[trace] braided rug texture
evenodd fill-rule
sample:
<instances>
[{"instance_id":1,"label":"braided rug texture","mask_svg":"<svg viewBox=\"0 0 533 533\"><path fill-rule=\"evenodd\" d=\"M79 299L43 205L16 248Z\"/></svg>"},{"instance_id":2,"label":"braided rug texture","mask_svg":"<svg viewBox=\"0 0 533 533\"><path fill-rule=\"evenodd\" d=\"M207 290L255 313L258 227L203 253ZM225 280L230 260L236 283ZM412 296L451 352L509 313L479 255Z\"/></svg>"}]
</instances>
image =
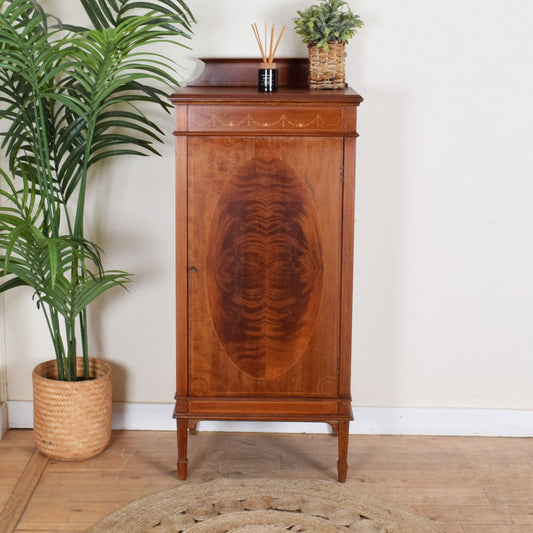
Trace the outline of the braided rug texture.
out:
<instances>
[{"instance_id":1,"label":"braided rug texture","mask_svg":"<svg viewBox=\"0 0 533 533\"><path fill-rule=\"evenodd\" d=\"M329 533L441 533L440 529L428 519L416 515L406 508L381 502L354 486L325 481L294 481L263 479L238 480L230 479L219 479L207 483L189 484L137 500L114 512L92 529L89 533Z\"/></svg>"}]
</instances>

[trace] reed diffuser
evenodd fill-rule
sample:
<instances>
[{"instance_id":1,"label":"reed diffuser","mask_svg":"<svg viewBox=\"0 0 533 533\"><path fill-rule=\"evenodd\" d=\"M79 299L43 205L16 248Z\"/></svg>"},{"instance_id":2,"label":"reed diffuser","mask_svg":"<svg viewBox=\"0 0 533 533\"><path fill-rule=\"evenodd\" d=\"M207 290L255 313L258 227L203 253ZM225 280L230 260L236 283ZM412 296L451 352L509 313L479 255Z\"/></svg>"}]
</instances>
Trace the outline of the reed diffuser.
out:
<instances>
[{"instance_id":1,"label":"reed diffuser","mask_svg":"<svg viewBox=\"0 0 533 533\"><path fill-rule=\"evenodd\" d=\"M259 30L256 23L251 25L255 37L261 54L262 60L258 70L258 90L262 92L275 92L278 88L278 71L274 59L286 26L283 27L274 46L275 36L275 24L273 24L270 33L270 43L268 38L269 34L266 21L265 23L264 40L264 47Z\"/></svg>"}]
</instances>

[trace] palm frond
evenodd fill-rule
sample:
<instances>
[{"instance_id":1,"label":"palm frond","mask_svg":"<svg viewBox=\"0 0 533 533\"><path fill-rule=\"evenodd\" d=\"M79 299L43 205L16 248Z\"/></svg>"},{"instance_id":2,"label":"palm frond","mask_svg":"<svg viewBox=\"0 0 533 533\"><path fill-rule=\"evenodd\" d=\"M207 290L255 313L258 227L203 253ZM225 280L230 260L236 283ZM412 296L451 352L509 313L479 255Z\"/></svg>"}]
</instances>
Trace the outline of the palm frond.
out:
<instances>
[{"instance_id":1,"label":"palm frond","mask_svg":"<svg viewBox=\"0 0 533 533\"><path fill-rule=\"evenodd\" d=\"M166 58L148 50L150 46L170 42L180 47L191 35L194 18L184 0L79 0L94 27L84 28L67 24L44 11L38 0L0 0L0 137L9 172L0 170L0 178L5 184L0 190L0 292L23 285L32 286L37 307L43 311L54 345L60 371L66 379L76 378L69 373L76 353L74 320L79 322L84 356L88 353L85 308L97 297L114 286L124 286L131 276L123 271L104 271L98 247L84 238L85 197L89 170L100 160L116 156L157 154L156 145L162 141L163 132L147 114L147 106L154 105L168 112L171 108L166 92L176 84L173 64Z\"/></svg>"},{"instance_id":2,"label":"palm frond","mask_svg":"<svg viewBox=\"0 0 533 533\"><path fill-rule=\"evenodd\" d=\"M185 28L187 32L192 32L192 24L195 20L192 12L183 0L152 0L148 1L126 0L81 0L81 3L95 29L100 30L111 27L115 27L128 18L135 17L138 10L152 12L156 15L161 15L169 18L168 23L177 24Z\"/></svg>"},{"instance_id":3,"label":"palm frond","mask_svg":"<svg viewBox=\"0 0 533 533\"><path fill-rule=\"evenodd\" d=\"M124 286L132 275L121 271L104 272L100 257L100 251L96 245L84 239L68 235L57 237L47 237L36 227L17 217L3 214L0 217L0 248L6 250L5 254L0 256L2 268L0 274L13 276L18 285L27 285L33 288L40 304L45 303L67 319L72 320L95 298L103 292L115 286Z\"/></svg>"}]
</instances>

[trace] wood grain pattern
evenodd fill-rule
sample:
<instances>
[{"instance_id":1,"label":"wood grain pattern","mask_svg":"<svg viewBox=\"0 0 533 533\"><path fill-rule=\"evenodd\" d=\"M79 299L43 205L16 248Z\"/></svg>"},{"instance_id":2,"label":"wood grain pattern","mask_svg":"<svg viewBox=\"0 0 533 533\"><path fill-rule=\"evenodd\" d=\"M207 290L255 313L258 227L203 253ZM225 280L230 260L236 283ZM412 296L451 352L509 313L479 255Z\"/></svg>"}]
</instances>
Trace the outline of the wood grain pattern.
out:
<instances>
[{"instance_id":1,"label":"wood grain pattern","mask_svg":"<svg viewBox=\"0 0 533 533\"><path fill-rule=\"evenodd\" d=\"M253 58L200 58L205 66L201 75L190 83L189 86L217 86L257 87L257 70L259 65L257 59ZM284 87L293 86L307 87L309 63L307 58L276 58L276 65L279 73L278 80L278 87Z\"/></svg>"},{"instance_id":2,"label":"wood grain pattern","mask_svg":"<svg viewBox=\"0 0 533 533\"><path fill-rule=\"evenodd\" d=\"M355 212L355 139L345 139L345 156L343 170L343 225L342 232L344 236L351 236L342 240L342 272L340 297L341 317L353 317L353 307L352 302L353 286L354 242L353 236L354 232ZM352 320L345 319L341 322L340 339L340 382L339 393L341 397L350 397L351 391L351 366ZM350 110L346 113L352 116L356 114Z\"/></svg>"},{"instance_id":3,"label":"wood grain pattern","mask_svg":"<svg viewBox=\"0 0 533 533\"><path fill-rule=\"evenodd\" d=\"M292 87L284 88L278 92L264 93L257 91L257 89L243 86L232 87L222 86L211 86L209 87L188 87L180 88L178 92L170 96L170 100L177 105L224 105L231 104L240 106L245 105L253 105L273 107L278 106L307 106L311 107L338 106L357 106L363 101L362 97L350 88L343 89L319 91L307 88Z\"/></svg>"},{"instance_id":4,"label":"wood grain pattern","mask_svg":"<svg viewBox=\"0 0 533 533\"><path fill-rule=\"evenodd\" d=\"M178 478L182 480L186 479L188 462L187 455L187 446L188 440L187 436L188 428L188 420L178 419L177 422L177 437L178 457L177 466Z\"/></svg>"},{"instance_id":5,"label":"wood grain pattern","mask_svg":"<svg viewBox=\"0 0 533 533\"><path fill-rule=\"evenodd\" d=\"M347 459L349 439L349 421L344 420L340 420L336 429L338 433L338 458L337 465L338 475L338 479L341 483L346 481L348 466Z\"/></svg>"},{"instance_id":6,"label":"wood grain pattern","mask_svg":"<svg viewBox=\"0 0 533 533\"><path fill-rule=\"evenodd\" d=\"M177 108L176 129L177 149L187 151L178 158L177 183L180 201L177 222L177 389L174 417L178 420L179 476L185 478L188 428L191 420L302 420L328 422L339 432L338 480L345 481L347 469L348 423L352 418L350 401L351 313L352 283L356 107L363 99L349 89L313 92L302 88L282 88L271 96L259 95L255 87L209 87L184 88L171 97ZM223 66L221 84L226 85L228 69Z\"/></svg>"},{"instance_id":7,"label":"wood grain pattern","mask_svg":"<svg viewBox=\"0 0 533 533\"><path fill-rule=\"evenodd\" d=\"M297 138L284 140L274 139L199 137L189 139L188 173L189 177L189 273L188 280L189 394L196 396L271 396L338 397L341 233L342 221L342 189L341 174L343 143L341 139ZM264 358L254 358L262 349Z\"/></svg>"},{"instance_id":8,"label":"wood grain pattern","mask_svg":"<svg viewBox=\"0 0 533 533\"><path fill-rule=\"evenodd\" d=\"M0 514L0 532L5 533L12 533L14 532L25 509L49 461L49 459L43 455L36 449L32 454L8 501Z\"/></svg>"},{"instance_id":9,"label":"wood grain pattern","mask_svg":"<svg viewBox=\"0 0 533 533\"><path fill-rule=\"evenodd\" d=\"M277 158L267 160L254 157L239 168L225 186L213 215L207 246L210 251L206 265L207 287L210 313L219 338L227 354L242 371L255 378L273 379L284 373L301 357L309 342L314 329L322 292L323 263L320 231L313 201L302 179L296 175L288 164Z\"/></svg>"},{"instance_id":10,"label":"wood grain pattern","mask_svg":"<svg viewBox=\"0 0 533 533\"><path fill-rule=\"evenodd\" d=\"M533 438L507 438L351 435L348 456L350 467L347 482L356 490L363 490L384 501L409 506L421 515L431 517L447 533L530 533L532 529L533 507L531 500L533 488ZM38 485L29 497L15 533L81 533L87 531L107 515L133 500L158 492L175 488L180 484L175 471L176 461L175 434L171 432L135 431L114 431L109 449L93 459L77 462L49 461ZM208 481L219 477L301 479L335 479L336 439L328 435L230 433L202 432L200 427L197 435L190 437L188 478L191 483ZM0 494L7 503L33 449L31 430L10 430L0 443Z\"/></svg>"},{"instance_id":11,"label":"wood grain pattern","mask_svg":"<svg viewBox=\"0 0 533 533\"><path fill-rule=\"evenodd\" d=\"M226 419L253 416L255 420L281 418L297 418L310 420L316 417L324 420L332 416L339 417L339 408L337 402L329 400L309 400L305 401L291 400L266 400L248 399L244 401L236 399L191 399L189 403L189 413L197 415L200 419L210 415L218 415L222 418Z\"/></svg>"},{"instance_id":12,"label":"wood grain pattern","mask_svg":"<svg viewBox=\"0 0 533 533\"><path fill-rule=\"evenodd\" d=\"M187 182L187 139L179 136L176 140L176 210L182 216L176 217L176 302L187 302L187 265L188 257L187 224L188 197ZM177 305L176 310L176 351L178 355L176 359L176 395L187 395L188 358L187 354L188 344L188 315L186 305ZM182 117L183 113L178 112L178 117Z\"/></svg>"}]
</instances>

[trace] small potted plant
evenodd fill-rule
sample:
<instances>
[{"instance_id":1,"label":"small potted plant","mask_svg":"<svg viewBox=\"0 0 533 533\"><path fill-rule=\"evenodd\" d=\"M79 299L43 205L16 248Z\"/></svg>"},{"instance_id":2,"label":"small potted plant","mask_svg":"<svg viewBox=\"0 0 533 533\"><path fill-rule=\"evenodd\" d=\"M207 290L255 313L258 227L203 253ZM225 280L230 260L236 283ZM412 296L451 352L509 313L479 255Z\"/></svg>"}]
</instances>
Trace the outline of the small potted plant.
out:
<instances>
[{"instance_id":1,"label":"small potted plant","mask_svg":"<svg viewBox=\"0 0 533 533\"><path fill-rule=\"evenodd\" d=\"M358 15L354 14L345 0L322 0L319 4L311 6L306 10L297 12L299 17L294 20L296 34L300 35L303 43L308 45L310 68L309 82L310 88L323 89L336 89L345 87L345 43L355 35L357 29L363 26L363 22Z\"/></svg>"},{"instance_id":2,"label":"small potted plant","mask_svg":"<svg viewBox=\"0 0 533 533\"><path fill-rule=\"evenodd\" d=\"M152 144L161 141L162 132L140 107L151 103L170 111L171 105L163 88L174 85L173 71L167 67L168 59L142 47L168 40L180 45L181 38L190 36L192 15L182 0L100 0L96 2L80 1L94 27L84 28L62 24L57 17L47 14L37 0L0 0L0 118L4 167L0 171L0 293L21 286L28 286L50 332L55 358L34 368L34 434L37 448L46 455L59 459L84 459L97 454L107 446L111 432L111 369L107 362L89 357L87 322L87 306L108 289L126 284L131 277L127 272L103 270L98 246L86 238L84 230L86 188L93 165L104 158L127 154L146 155L157 152Z\"/></svg>"}]
</instances>

